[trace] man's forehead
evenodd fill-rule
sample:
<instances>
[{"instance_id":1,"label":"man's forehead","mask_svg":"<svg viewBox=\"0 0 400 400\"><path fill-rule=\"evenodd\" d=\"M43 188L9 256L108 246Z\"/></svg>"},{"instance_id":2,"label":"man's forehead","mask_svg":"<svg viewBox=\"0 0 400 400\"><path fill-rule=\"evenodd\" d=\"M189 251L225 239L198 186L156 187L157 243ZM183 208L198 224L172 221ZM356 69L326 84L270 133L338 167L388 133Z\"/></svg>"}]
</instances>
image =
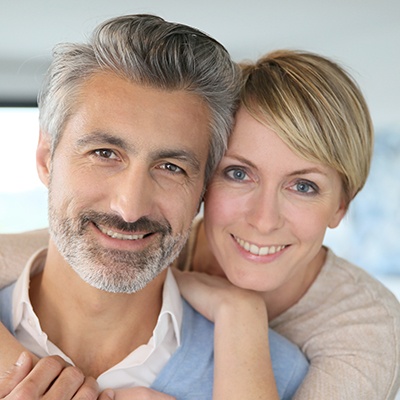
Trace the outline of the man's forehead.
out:
<instances>
[{"instance_id":1,"label":"man's forehead","mask_svg":"<svg viewBox=\"0 0 400 400\"><path fill-rule=\"evenodd\" d=\"M87 118L95 115L96 119L103 116L102 123L106 118L114 122L116 118L130 114L139 123L151 119L152 123L160 128L169 124L179 125L178 127L187 131L202 130L202 136L209 137L210 131L211 112L208 104L200 95L191 91L181 89L173 90L167 90L131 81L111 72L99 72L94 74L83 84L78 93L73 114L85 112ZM95 114L97 112L101 112L101 115Z\"/></svg>"},{"instance_id":2,"label":"man's forehead","mask_svg":"<svg viewBox=\"0 0 400 400\"><path fill-rule=\"evenodd\" d=\"M99 98L99 94L106 99L118 98L125 94L126 95L134 98L137 103L150 104L160 102L162 98L166 104L171 103L175 103L175 99L180 100L185 104L191 104L209 110L209 106L204 97L192 90L181 88L169 88L159 87L154 84L141 83L127 77L125 77L111 71L99 71L90 75L80 87L78 93L78 97L83 97L86 101L91 97ZM185 87L183 81L181 86Z\"/></svg>"}]
</instances>

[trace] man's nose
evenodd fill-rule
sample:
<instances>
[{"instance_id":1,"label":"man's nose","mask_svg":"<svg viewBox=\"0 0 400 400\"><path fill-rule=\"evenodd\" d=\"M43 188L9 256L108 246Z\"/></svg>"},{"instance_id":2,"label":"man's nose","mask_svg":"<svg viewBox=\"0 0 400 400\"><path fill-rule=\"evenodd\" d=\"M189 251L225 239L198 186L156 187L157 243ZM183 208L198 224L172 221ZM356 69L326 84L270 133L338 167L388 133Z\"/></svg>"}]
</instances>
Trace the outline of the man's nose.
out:
<instances>
[{"instance_id":1,"label":"man's nose","mask_svg":"<svg viewBox=\"0 0 400 400\"><path fill-rule=\"evenodd\" d=\"M111 197L110 207L112 211L118 214L127 222L133 222L143 217L151 214L157 192L154 182L147 168L140 166L128 168L119 174L114 178L112 187L110 187Z\"/></svg>"}]
</instances>

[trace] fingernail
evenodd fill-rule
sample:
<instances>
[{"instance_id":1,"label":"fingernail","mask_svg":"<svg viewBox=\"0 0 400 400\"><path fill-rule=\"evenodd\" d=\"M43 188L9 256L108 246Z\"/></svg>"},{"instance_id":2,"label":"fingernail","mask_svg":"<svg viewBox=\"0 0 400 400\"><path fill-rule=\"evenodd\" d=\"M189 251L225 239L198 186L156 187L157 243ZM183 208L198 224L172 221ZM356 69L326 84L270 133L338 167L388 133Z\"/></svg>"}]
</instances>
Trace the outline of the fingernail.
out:
<instances>
[{"instance_id":1,"label":"fingernail","mask_svg":"<svg viewBox=\"0 0 400 400\"><path fill-rule=\"evenodd\" d=\"M26 362L27 358L27 354L26 352L22 352L17 360L15 364L17 367L21 366Z\"/></svg>"}]
</instances>

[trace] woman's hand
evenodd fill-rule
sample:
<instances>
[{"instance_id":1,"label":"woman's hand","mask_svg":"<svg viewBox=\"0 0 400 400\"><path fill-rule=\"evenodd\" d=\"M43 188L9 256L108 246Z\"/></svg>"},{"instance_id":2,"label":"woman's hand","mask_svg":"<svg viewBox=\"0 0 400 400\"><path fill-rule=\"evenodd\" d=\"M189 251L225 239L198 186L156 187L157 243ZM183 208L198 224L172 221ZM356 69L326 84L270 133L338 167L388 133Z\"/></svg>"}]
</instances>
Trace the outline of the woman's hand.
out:
<instances>
[{"instance_id":1,"label":"woman's hand","mask_svg":"<svg viewBox=\"0 0 400 400\"><path fill-rule=\"evenodd\" d=\"M83 398L89 400L97 400L99 393L98 385L95 379L90 377L85 377L79 369L66 363L61 357L55 356L47 357L40 359L35 366L33 358L28 352L23 352L16 363L0 377L0 399L15 400L25 399L34 400L38 399L55 400L67 400ZM103 397L102 400L110 399L108 397Z\"/></svg>"},{"instance_id":2,"label":"woman's hand","mask_svg":"<svg viewBox=\"0 0 400 400\"><path fill-rule=\"evenodd\" d=\"M36 358L29 353L25 351L20 356L17 362L7 371L0 378L0 399L5 400L20 400L24 399L35 400L43 399L48 400L76 400L80 399L93 400L175 400L175 398L148 388L142 387L115 390L107 389L100 393L98 385L95 379L90 377L85 377L79 369L66 363L61 357L55 356L47 357L40 359L35 366Z\"/></svg>"},{"instance_id":3,"label":"woman's hand","mask_svg":"<svg viewBox=\"0 0 400 400\"><path fill-rule=\"evenodd\" d=\"M279 399L274 378L270 357L268 338L268 319L266 305L261 295L256 292L235 287L224 278L193 272L182 272L174 269L174 274L183 297L200 313L215 324L214 329L214 377L213 400L256 398L272 400Z\"/></svg>"},{"instance_id":4,"label":"woman's hand","mask_svg":"<svg viewBox=\"0 0 400 400\"><path fill-rule=\"evenodd\" d=\"M233 285L225 278L213 276L207 274L195 272L184 272L174 269L172 269L182 295L191 305L195 309L206 318L215 323L219 314L223 312L226 316L227 309L234 311L236 315L242 308L245 313L245 309L258 310L264 315L266 313L266 309L264 301L259 293L249 290L239 288Z\"/></svg>"}]
</instances>

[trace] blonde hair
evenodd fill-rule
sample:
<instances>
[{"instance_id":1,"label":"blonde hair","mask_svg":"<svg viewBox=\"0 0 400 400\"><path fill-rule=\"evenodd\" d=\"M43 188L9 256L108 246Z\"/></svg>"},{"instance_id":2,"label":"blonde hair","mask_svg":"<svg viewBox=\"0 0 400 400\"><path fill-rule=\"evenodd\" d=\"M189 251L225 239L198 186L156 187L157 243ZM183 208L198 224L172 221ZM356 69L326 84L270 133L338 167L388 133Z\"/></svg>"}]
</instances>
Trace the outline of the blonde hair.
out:
<instances>
[{"instance_id":1,"label":"blonde hair","mask_svg":"<svg viewBox=\"0 0 400 400\"><path fill-rule=\"evenodd\" d=\"M307 52L283 50L279 50L266 55L253 64L242 64L243 83L241 95L242 103L249 113L260 122L272 128L281 139L298 155L308 160L330 166L340 174L342 180L344 199L347 205L363 187L369 172L373 146L373 126L366 102L358 86L348 73L337 64L321 56Z\"/></svg>"}]
</instances>

